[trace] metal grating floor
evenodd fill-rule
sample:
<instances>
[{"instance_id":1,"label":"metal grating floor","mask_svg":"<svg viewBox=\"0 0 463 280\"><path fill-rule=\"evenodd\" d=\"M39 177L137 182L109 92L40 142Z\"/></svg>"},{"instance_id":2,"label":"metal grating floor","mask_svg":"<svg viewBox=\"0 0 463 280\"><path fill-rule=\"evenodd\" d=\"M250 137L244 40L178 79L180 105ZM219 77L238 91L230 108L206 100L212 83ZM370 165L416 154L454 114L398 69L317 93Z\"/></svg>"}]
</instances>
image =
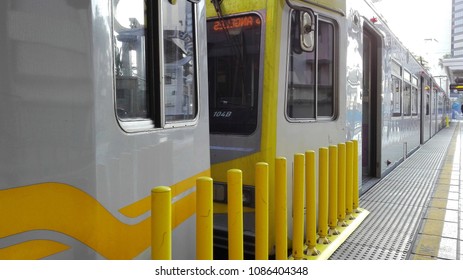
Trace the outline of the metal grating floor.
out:
<instances>
[{"instance_id":1,"label":"metal grating floor","mask_svg":"<svg viewBox=\"0 0 463 280\"><path fill-rule=\"evenodd\" d=\"M332 260L403 260L407 258L424 212L428 204L444 158L454 131L454 126L450 129L445 129L436 135L405 161L380 181L360 198L360 206L368 210L370 214L359 227L338 249L331 257Z\"/></svg>"}]
</instances>

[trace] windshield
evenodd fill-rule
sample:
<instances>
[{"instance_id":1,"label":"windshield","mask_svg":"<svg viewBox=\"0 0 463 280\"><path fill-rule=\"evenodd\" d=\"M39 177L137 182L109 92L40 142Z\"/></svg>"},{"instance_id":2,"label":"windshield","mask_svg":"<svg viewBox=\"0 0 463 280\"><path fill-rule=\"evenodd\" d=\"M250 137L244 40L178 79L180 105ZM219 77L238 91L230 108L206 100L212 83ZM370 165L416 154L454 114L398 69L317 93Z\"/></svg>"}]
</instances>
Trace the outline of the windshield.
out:
<instances>
[{"instance_id":1,"label":"windshield","mask_svg":"<svg viewBox=\"0 0 463 280\"><path fill-rule=\"evenodd\" d=\"M260 72L261 32L261 18L255 14L244 15L211 20L207 22L208 36L208 54L210 121L210 133L224 133L248 135L253 133L257 128L259 82Z\"/></svg>"}]
</instances>

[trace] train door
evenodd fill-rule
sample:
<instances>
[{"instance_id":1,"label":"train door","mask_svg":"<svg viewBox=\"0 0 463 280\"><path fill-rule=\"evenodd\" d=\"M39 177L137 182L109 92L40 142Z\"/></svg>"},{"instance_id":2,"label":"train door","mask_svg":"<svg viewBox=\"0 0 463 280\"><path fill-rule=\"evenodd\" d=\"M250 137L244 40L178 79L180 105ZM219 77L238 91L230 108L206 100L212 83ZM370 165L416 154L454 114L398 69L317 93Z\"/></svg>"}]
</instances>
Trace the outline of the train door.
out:
<instances>
[{"instance_id":1,"label":"train door","mask_svg":"<svg viewBox=\"0 0 463 280\"><path fill-rule=\"evenodd\" d=\"M421 79L421 136L421 144L423 144L428 140L430 139L431 133L431 120L430 116L431 108L430 109L431 103L431 96L430 91L429 80L423 77Z\"/></svg>"},{"instance_id":2,"label":"train door","mask_svg":"<svg viewBox=\"0 0 463 280\"><path fill-rule=\"evenodd\" d=\"M380 177L380 138L381 132L380 105L380 75L381 63L379 57L380 51L381 38L368 28L366 26L363 31L363 76L362 121L362 168L363 186L362 191L368 189L370 179Z\"/></svg>"},{"instance_id":3,"label":"train door","mask_svg":"<svg viewBox=\"0 0 463 280\"><path fill-rule=\"evenodd\" d=\"M433 137L438 131L439 122L438 111L438 99L439 93L436 85L434 85L433 90L433 115Z\"/></svg>"}]
</instances>

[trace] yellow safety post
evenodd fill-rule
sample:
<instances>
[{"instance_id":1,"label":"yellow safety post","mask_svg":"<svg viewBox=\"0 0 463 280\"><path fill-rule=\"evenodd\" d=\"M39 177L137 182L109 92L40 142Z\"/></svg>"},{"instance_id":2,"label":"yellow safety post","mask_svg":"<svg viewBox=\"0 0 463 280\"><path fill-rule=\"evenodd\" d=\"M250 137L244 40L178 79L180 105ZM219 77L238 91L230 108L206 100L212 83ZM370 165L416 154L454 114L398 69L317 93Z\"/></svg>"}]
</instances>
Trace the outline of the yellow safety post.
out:
<instances>
[{"instance_id":1,"label":"yellow safety post","mask_svg":"<svg viewBox=\"0 0 463 280\"><path fill-rule=\"evenodd\" d=\"M450 117L446 116L446 121L445 119L446 123L446 126L448 129L449 125L449 118Z\"/></svg>"},{"instance_id":2,"label":"yellow safety post","mask_svg":"<svg viewBox=\"0 0 463 280\"><path fill-rule=\"evenodd\" d=\"M196 180L196 251L196 259L201 260L213 260L213 180L208 177L201 177Z\"/></svg>"},{"instance_id":3,"label":"yellow safety post","mask_svg":"<svg viewBox=\"0 0 463 280\"><path fill-rule=\"evenodd\" d=\"M228 237L229 241L228 245L229 251L229 260L243 260L244 256L243 239L243 210L242 187L242 171L237 169L231 169L227 171L228 195Z\"/></svg>"},{"instance_id":4,"label":"yellow safety post","mask_svg":"<svg viewBox=\"0 0 463 280\"><path fill-rule=\"evenodd\" d=\"M276 228L275 233L276 238L275 242L276 250L276 260L286 260L288 256L287 255L287 188L287 162L286 158L282 157L277 157L275 163L275 224Z\"/></svg>"},{"instance_id":5,"label":"yellow safety post","mask_svg":"<svg viewBox=\"0 0 463 280\"><path fill-rule=\"evenodd\" d=\"M353 210L356 214L360 212L359 207L359 169L358 159L359 155L358 144L358 140L353 140L353 192Z\"/></svg>"},{"instance_id":6,"label":"yellow safety post","mask_svg":"<svg viewBox=\"0 0 463 280\"><path fill-rule=\"evenodd\" d=\"M350 220L355 219L352 215L353 211L353 142L351 141L347 141L346 144L346 218Z\"/></svg>"},{"instance_id":7,"label":"yellow safety post","mask_svg":"<svg viewBox=\"0 0 463 280\"><path fill-rule=\"evenodd\" d=\"M268 229L269 225L269 207L268 203L269 197L269 164L262 162L256 163L256 169L255 190L256 194L255 199L255 255L256 260L268 260L268 249L269 233Z\"/></svg>"},{"instance_id":8,"label":"yellow safety post","mask_svg":"<svg viewBox=\"0 0 463 280\"><path fill-rule=\"evenodd\" d=\"M311 256L315 256L320 254L320 251L316 247L317 243L316 224L316 168L315 151L310 150L305 152L306 162L306 223L306 227L307 241L306 239L307 250L306 255Z\"/></svg>"},{"instance_id":9,"label":"yellow safety post","mask_svg":"<svg viewBox=\"0 0 463 280\"><path fill-rule=\"evenodd\" d=\"M319 149L319 190L318 203L319 207L318 222L318 233L319 237L316 243L323 244L329 244L330 242L327 237L328 233L328 171L328 148L324 147Z\"/></svg>"},{"instance_id":10,"label":"yellow safety post","mask_svg":"<svg viewBox=\"0 0 463 280\"><path fill-rule=\"evenodd\" d=\"M338 196L337 198L338 178L338 150L337 146L331 145L329 148L329 203L328 220L328 224L329 228L328 233L330 235L338 235L341 233L337 229L337 202Z\"/></svg>"},{"instance_id":11,"label":"yellow safety post","mask_svg":"<svg viewBox=\"0 0 463 280\"><path fill-rule=\"evenodd\" d=\"M172 256L172 239L171 216L172 211L171 202L171 188L164 186L153 188L151 194L151 258L154 260L171 260Z\"/></svg>"},{"instance_id":12,"label":"yellow safety post","mask_svg":"<svg viewBox=\"0 0 463 280\"><path fill-rule=\"evenodd\" d=\"M338 226L345 227L348 225L345 220L346 216L346 210L345 212L346 206L346 167L346 143L339 143L338 146L338 205L337 209L338 213Z\"/></svg>"},{"instance_id":13,"label":"yellow safety post","mask_svg":"<svg viewBox=\"0 0 463 280\"><path fill-rule=\"evenodd\" d=\"M305 155L299 153L294 155L293 192L293 236L292 255L294 259L298 260L303 259L304 255L304 183Z\"/></svg>"}]
</instances>

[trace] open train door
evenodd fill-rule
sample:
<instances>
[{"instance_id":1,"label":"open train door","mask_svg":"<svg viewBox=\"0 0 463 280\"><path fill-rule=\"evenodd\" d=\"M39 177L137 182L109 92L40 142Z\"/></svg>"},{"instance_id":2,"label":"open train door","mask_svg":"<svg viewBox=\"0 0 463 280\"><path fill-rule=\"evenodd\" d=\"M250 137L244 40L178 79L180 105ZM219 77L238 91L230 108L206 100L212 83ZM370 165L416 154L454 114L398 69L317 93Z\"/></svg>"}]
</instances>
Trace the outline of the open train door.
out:
<instances>
[{"instance_id":1,"label":"open train door","mask_svg":"<svg viewBox=\"0 0 463 280\"><path fill-rule=\"evenodd\" d=\"M420 87L421 94L421 109L420 124L421 128L420 139L421 144L426 143L431 137L431 93L430 78L426 76L421 76L421 89Z\"/></svg>"},{"instance_id":2,"label":"open train door","mask_svg":"<svg viewBox=\"0 0 463 280\"><path fill-rule=\"evenodd\" d=\"M381 176L381 129L382 127L381 112L381 51L382 41L380 36L370 27L366 24L363 28L363 81L362 112L362 187L361 192L363 193L376 183Z\"/></svg>"}]
</instances>

